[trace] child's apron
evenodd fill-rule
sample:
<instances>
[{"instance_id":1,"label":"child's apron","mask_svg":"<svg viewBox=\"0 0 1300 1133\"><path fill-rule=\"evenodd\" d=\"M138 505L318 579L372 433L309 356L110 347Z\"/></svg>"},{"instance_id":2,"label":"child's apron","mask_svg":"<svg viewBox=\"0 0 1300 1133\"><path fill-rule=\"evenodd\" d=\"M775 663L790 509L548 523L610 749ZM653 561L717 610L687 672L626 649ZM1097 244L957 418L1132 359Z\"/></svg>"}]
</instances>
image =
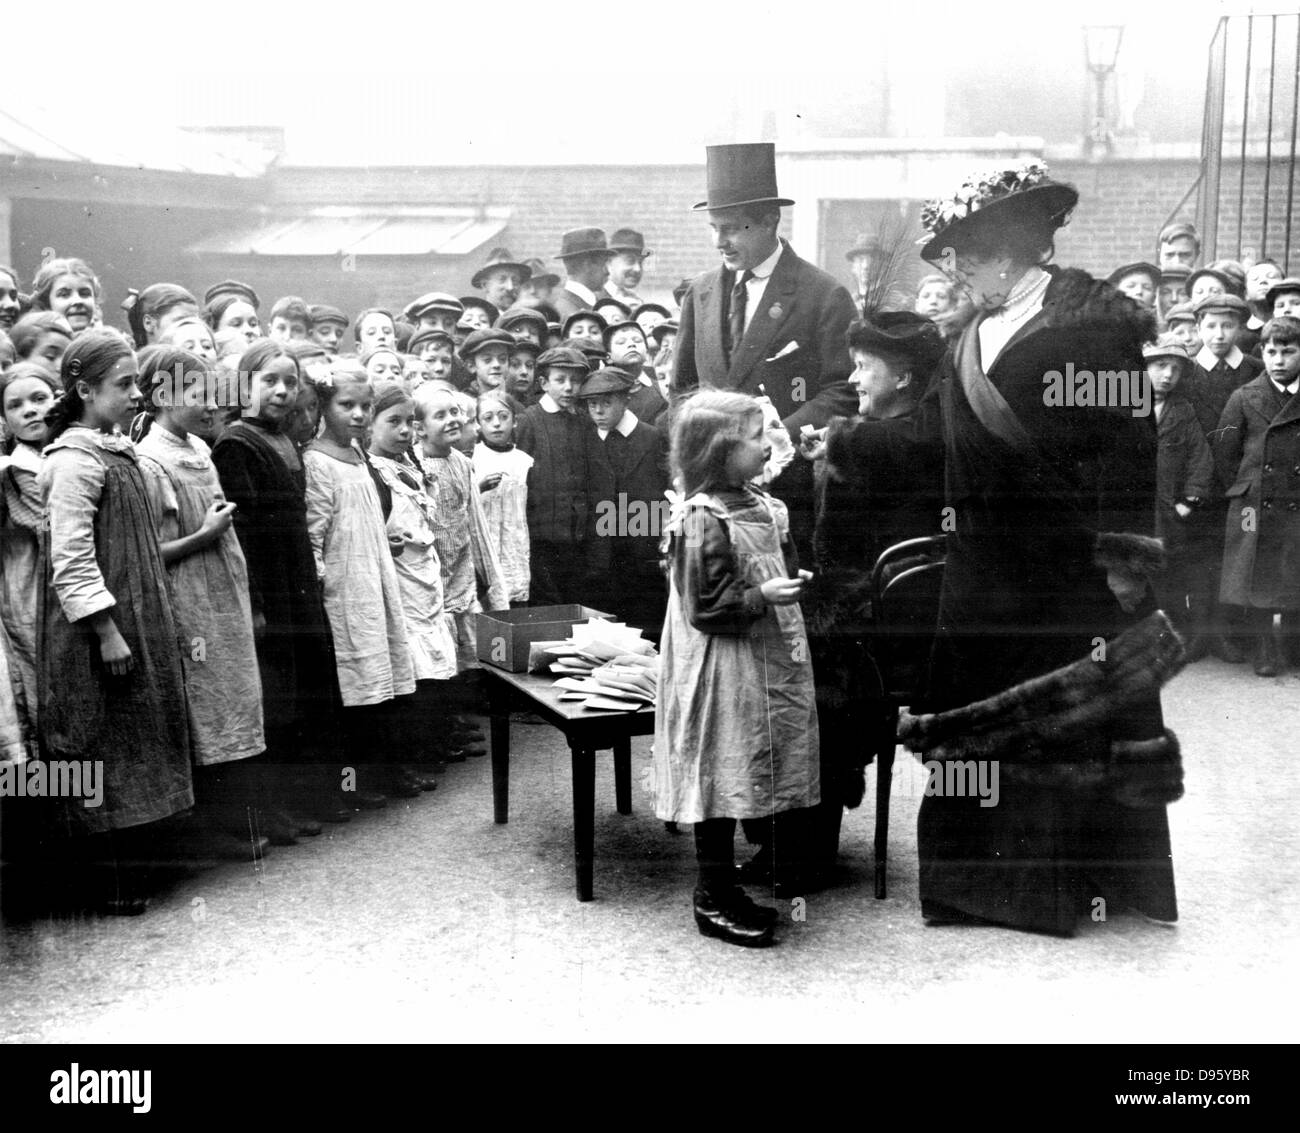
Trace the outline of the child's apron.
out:
<instances>
[{"instance_id":1,"label":"child's apron","mask_svg":"<svg viewBox=\"0 0 1300 1133\"><path fill-rule=\"evenodd\" d=\"M663 633L654 750L657 817L667 821L694 822L716 817L757 818L819 803L819 735L809 648L799 605L770 606L743 634L706 634L692 628L674 575ZM712 497L701 495L690 498L672 533L680 536L692 508L706 508L725 523L740 574L752 586L787 574L780 541L789 528L786 508L781 502L762 497L768 518L758 522L739 519Z\"/></svg>"}]
</instances>

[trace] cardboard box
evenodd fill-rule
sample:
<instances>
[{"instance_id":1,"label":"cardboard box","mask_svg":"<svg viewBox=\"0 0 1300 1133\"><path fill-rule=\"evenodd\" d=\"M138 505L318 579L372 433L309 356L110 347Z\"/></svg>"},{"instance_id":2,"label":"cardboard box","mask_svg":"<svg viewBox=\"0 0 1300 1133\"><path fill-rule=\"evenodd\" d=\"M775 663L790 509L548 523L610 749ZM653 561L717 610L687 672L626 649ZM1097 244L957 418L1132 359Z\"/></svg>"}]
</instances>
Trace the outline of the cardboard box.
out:
<instances>
[{"instance_id":1,"label":"cardboard box","mask_svg":"<svg viewBox=\"0 0 1300 1133\"><path fill-rule=\"evenodd\" d=\"M594 617L613 620L612 615L577 604L483 611L477 615L477 657L479 661L510 672L527 672L530 644L539 641L556 641L566 639L575 624L585 622Z\"/></svg>"}]
</instances>

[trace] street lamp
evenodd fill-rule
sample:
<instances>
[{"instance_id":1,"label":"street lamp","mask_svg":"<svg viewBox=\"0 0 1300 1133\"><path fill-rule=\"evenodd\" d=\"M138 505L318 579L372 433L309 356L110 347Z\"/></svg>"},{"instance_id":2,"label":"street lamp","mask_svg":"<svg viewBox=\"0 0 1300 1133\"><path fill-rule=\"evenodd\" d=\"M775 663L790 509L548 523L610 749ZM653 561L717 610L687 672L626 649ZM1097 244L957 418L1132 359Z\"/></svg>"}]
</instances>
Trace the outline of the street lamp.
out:
<instances>
[{"instance_id":1,"label":"street lamp","mask_svg":"<svg viewBox=\"0 0 1300 1133\"><path fill-rule=\"evenodd\" d=\"M1095 105L1092 125L1084 139L1084 153L1091 160L1100 160L1114 153L1114 137L1109 127L1105 93L1108 78L1114 72L1125 27L1116 25L1087 25L1083 27L1086 65L1095 82Z\"/></svg>"}]
</instances>

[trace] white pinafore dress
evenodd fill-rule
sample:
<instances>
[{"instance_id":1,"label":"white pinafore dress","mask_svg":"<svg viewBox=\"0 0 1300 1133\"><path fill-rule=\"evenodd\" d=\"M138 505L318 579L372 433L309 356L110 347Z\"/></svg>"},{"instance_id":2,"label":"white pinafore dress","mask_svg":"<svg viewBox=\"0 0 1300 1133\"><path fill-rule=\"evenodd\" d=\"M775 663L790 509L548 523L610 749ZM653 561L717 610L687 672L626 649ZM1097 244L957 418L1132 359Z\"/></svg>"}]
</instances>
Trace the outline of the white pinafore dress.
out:
<instances>
[{"instance_id":1,"label":"white pinafore dress","mask_svg":"<svg viewBox=\"0 0 1300 1133\"><path fill-rule=\"evenodd\" d=\"M811 660L799 605L771 606L742 634L708 634L692 628L674 571L662 638L654 752L656 813L661 820L693 823L712 818L759 818L787 810L812 806L820 802L819 739ZM767 518L738 517L710 495L700 494L689 498L669 522L673 539L689 537L691 511L704 507L722 520L728 532L740 574L752 586L787 574L781 543L789 532L786 505L765 495L757 497Z\"/></svg>"}]
</instances>

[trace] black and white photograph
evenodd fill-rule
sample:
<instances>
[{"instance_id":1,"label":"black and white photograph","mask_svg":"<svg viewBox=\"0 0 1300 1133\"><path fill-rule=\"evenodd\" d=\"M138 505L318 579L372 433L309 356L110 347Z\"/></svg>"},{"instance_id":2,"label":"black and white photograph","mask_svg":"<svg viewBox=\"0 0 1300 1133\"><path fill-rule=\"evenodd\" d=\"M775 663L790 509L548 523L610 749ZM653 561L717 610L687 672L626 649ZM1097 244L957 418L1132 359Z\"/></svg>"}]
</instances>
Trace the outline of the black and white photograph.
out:
<instances>
[{"instance_id":1,"label":"black and white photograph","mask_svg":"<svg viewBox=\"0 0 1300 1133\"><path fill-rule=\"evenodd\" d=\"M1231 1046L1294 1041L1300 895L1300 7L1194 1L900 5L663 2L583 9L561 4L189 7L147 2L6 10L0 39L0 1043L67 1052L36 1086L45 1103L150 1111L147 1048L217 1044L1142 1044L1151 1053L1090 1080L1084 1110L1249 1107L1259 1077Z\"/></svg>"}]
</instances>

